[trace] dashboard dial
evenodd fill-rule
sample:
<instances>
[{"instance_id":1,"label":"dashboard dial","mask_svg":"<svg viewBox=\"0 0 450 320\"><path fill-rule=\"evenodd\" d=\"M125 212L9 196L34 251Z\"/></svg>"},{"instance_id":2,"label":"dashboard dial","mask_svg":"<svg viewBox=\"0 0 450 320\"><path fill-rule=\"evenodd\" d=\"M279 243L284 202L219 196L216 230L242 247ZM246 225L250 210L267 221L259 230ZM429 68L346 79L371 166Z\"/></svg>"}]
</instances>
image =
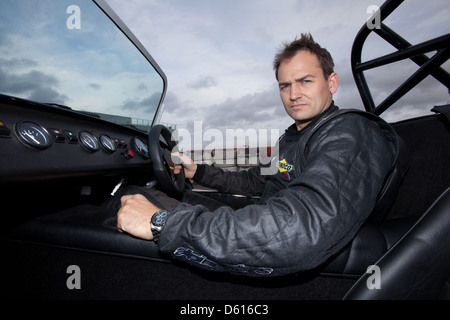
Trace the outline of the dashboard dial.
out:
<instances>
[{"instance_id":1,"label":"dashboard dial","mask_svg":"<svg viewBox=\"0 0 450 320\"><path fill-rule=\"evenodd\" d=\"M99 136L99 140L101 145L106 152L111 153L115 152L117 149L116 142L115 144L114 140L107 135L105 134L103 134Z\"/></svg>"},{"instance_id":2,"label":"dashboard dial","mask_svg":"<svg viewBox=\"0 0 450 320\"><path fill-rule=\"evenodd\" d=\"M134 137L131 141L132 146L135 151L141 156L146 159L149 159L149 154L147 145L142 139L138 137Z\"/></svg>"},{"instance_id":3,"label":"dashboard dial","mask_svg":"<svg viewBox=\"0 0 450 320\"><path fill-rule=\"evenodd\" d=\"M20 141L26 145L37 149L42 150L49 148L53 142L51 136L47 130L42 126L36 123L29 121L24 121L18 123L15 128L16 129L16 133Z\"/></svg>"},{"instance_id":4,"label":"dashboard dial","mask_svg":"<svg viewBox=\"0 0 450 320\"><path fill-rule=\"evenodd\" d=\"M86 149L87 151L92 152L96 152L100 150L100 146L98 141L96 137L94 135L87 131L82 131L79 133L79 137L78 137L82 147Z\"/></svg>"}]
</instances>

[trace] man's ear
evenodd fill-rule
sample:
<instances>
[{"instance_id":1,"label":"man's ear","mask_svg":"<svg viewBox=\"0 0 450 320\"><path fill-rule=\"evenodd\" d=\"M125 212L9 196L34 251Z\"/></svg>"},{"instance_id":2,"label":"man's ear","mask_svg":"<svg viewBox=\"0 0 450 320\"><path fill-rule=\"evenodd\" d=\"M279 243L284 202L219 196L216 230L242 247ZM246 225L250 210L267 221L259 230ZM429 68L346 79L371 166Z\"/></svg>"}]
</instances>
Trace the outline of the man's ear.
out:
<instances>
[{"instance_id":1,"label":"man's ear","mask_svg":"<svg viewBox=\"0 0 450 320\"><path fill-rule=\"evenodd\" d=\"M332 72L328 78L328 82L330 93L333 94L337 92L339 82L339 78L336 72Z\"/></svg>"}]
</instances>

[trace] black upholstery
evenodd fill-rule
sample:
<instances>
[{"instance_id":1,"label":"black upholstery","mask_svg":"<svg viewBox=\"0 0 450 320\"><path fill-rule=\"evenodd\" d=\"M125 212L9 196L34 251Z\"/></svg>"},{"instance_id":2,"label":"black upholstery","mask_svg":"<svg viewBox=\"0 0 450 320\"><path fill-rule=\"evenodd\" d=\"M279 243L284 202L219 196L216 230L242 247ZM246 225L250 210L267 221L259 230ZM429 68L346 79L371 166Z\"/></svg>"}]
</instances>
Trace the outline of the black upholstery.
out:
<instances>
[{"instance_id":1,"label":"black upholstery","mask_svg":"<svg viewBox=\"0 0 450 320\"><path fill-rule=\"evenodd\" d=\"M356 236L351 243L347 246L337 255L331 258L324 266L321 270L321 273L330 274L352 276L356 278L366 272L368 266L373 264L380 258L411 228L415 221L414 219L401 218L387 221L371 222L364 225L358 232Z\"/></svg>"},{"instance_id":2,"label":"black upholstery","mask_svg":"<svg viewBox=\"0 0 450 320\"><path fill-rule=\"evenodd\" d=\"M372 212L369 220L374 221L381 221L385 218L397 195L399 189L404 177L409 169L410 161L410 151L408 146L405 141L401 137L397 135L399 146L398 155L397 160L393 168L386 178L384 185L378 197L377 202L373 211Z\"/></svg>"},{"instance_id":3,"label":"black upholstery","mask_svg":"<svg viewBox=\"0 0 450 320\"><path fill-rule=\"evenodd\" d=\"M116 213L106 208L90 205L81 205L53 214L39 217L21 225L11 231L9 237L17 240L88 251L117 255L132 256L147 259L162 259L157 247L153 241L148 241L136 238L124 233L117 232L117 224Z\"/></svg>"},{"instance_id":4,"label":"black upholstery","mask_svg":"<svg viewBox=\"0 0 450 320\"><path fill-rule=\"evenodd\" d=\"M440 197L399 242L392 247L380 260L375 263L380 269L381 277L381 289L368 289L367 282L372 273L365 273L345 295L344 299L385 300L410 299L439 299L448 294L448 282L450 274L450 187Z\"/></svg>"}]
</instances>

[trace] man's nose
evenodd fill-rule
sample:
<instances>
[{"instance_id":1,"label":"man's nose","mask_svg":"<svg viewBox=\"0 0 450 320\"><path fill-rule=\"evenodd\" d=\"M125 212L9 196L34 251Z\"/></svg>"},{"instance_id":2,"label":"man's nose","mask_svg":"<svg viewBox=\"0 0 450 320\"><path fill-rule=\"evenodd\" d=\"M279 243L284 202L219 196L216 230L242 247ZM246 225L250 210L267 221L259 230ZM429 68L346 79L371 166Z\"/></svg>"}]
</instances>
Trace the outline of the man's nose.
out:
<instances>
[{"instance_id":1,"label":"man's nose","mask_svg":"<svg viewBox=\"0 0 450 320\"><path fill-rule=\"evenodd\" d=\"M294 83L290 88L290 99L293 101L295 101L302 97L303 94L300 86L298 83Z\"/></svg>"}]
</instances>

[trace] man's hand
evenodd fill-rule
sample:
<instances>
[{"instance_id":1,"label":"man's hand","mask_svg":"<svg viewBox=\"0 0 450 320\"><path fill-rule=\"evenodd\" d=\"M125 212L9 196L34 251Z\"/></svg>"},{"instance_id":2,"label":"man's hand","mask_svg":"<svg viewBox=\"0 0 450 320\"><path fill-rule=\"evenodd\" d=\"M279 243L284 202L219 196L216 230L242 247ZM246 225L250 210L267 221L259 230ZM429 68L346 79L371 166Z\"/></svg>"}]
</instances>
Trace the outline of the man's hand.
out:
<instances>
[{"instance_id":1,"label":"man's hand","mask_svg":"<svg viewBox=\"0 0 450 320\"><path fill-rule=\"evenodd\" d=\"M174 152L176 153L172 153L172 159L174 160L177 158L178 161L174 161L176 164L174 168L174 174L179 174L183 165L184 170L185 176L186 178L191 179L193 178L197 169L197 165L189 156L182 154L178 152ZM180 163L181 160L181 165Z\"/></svg>"},{"instance_id":2,"label":"man's hand","mask_svg":"<svg viewBox=\"0 0 450 320\"><path fill-rule=\"evenodd\" d=\"M117 227L120 232L126 232L136 237L148 240L153 240L153 235L150 226L150 221L153 215L160 209L147 200L143 195L137 194L133 195L126 195L121 198L121 207L117 214Z\"/></svg>"}]
</instances>

